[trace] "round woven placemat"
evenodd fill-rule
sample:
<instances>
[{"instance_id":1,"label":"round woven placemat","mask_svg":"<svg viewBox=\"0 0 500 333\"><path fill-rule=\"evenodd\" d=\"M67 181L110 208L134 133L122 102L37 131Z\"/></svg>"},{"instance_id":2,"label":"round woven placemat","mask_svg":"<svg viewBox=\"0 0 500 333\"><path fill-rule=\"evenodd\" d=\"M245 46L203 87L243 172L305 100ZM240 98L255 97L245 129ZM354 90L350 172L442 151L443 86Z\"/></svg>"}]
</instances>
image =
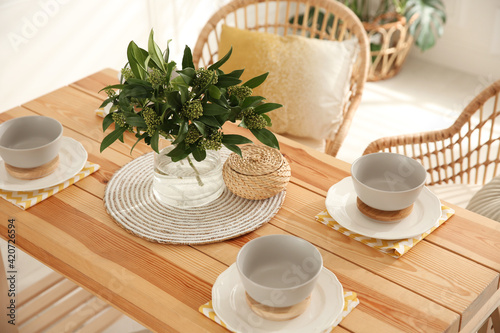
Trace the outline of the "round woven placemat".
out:
<instances>
[{"instance_id":1,"label":"round woven placemat","mask_svg":"<svg viewBox=\"0 0 500 333\"><path fill-rule=\"evenodd\" d=\"M237 237L255 230L271 219L278 212L285 198L285 190L270 198L262 200L249 200L236 196L226 188L221 196L210 204L194 208L179 208L163 204L157 200L153 193L153 151L133 160L116 172L108 183L105 190L104 201L107 212L112 216L116 223L132 234L153 242L173 244L205 244L217 242ZM222 164L231 153L227 150L221 150L221 156Z\"/></svg>"}]
</instances>

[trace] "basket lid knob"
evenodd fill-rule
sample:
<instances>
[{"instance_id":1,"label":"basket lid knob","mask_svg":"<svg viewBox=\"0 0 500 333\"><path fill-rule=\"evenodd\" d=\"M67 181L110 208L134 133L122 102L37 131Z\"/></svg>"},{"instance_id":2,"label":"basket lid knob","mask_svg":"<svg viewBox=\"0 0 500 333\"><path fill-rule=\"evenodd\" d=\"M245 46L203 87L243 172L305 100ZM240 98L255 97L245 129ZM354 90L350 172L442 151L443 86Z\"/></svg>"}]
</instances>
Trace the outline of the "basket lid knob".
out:
<instances>
[{"instance_id":1,"label":"basket lid knob","mask_svg":"<svg viewBox=\"0 0 500 333\"><path fill-rule=\"evenodd\" d=\"M283 163L283 157L279 150L267 146L253 145L248 145L241 147L242 157L241 157L236 154L231 154L228 159L227 162L234 171L241 174L255 176L269 174L279 169Z\"/></svg>"}]
</instances>

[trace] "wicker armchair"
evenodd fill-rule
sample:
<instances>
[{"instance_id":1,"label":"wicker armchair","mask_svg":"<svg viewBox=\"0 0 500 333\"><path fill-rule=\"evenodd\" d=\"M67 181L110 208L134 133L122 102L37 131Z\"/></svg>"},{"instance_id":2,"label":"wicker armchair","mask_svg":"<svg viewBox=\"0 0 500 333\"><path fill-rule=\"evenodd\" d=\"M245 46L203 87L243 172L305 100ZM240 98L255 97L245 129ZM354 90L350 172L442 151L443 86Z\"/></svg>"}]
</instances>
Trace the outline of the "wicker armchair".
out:
<instances>
[{"instance_id":1,"label":"wicker armchair","mask_svg":"<svg viewBox=\"0 0 500 333\"><path fill-rule=\"evenodd\" d=\"M500 121L500 80L492 84L484 90L469 103L452 126L447 129L392 137L381 138L369 144L363 154L368 154L383 151L395 152L409 156L421 162L427 169L430 179L427 185L431 185L447 183L468 184L484 184L500 173Z\"/></svg>"},{"instance_id":2,"label":"wicker armchair","mask_svg":"<svg viewBox=\"0 0 500 333\"><path fill-rule=\"evenodd\" d=\"M218 59L218 50L220 31L223 24L239 28L283 35L290 34L302 35L306 37L342 41L356 35L360 47L360 51L351 75L348 99L343 108L343 120L333 140L326 140L325 152L331 155L336 155L349 129L354 114L360 102L363 89L368 74L369 62L369 44L367 36L361 22L352 11L339 2L332 0L236 0L223 7L211 17L201 32L193 52L193 61L196 66L208 66ZM335 17L332 29L326 29L327 18L331 12ZM298 20L299 14L305 14L301 24ZM295 17L293 21L289 21L291 17Z\"/></svg>"}]
</instances>

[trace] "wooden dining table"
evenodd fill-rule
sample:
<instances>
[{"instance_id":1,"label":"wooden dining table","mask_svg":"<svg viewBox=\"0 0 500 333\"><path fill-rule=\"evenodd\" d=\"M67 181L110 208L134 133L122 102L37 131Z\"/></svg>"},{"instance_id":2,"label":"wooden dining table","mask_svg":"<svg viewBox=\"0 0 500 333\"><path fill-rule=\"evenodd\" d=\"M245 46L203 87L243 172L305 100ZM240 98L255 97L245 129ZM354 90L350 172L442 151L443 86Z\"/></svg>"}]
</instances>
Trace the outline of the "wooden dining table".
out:
<instances>
[{"instance_id":1,"label":"wooden dining table","mask_svg":"<svg viewBox=\"0 0 500 333\"><path fill-rule=\"evenodd\" d=\"M212 287L218 276L234 263L241 247L250 240L269 234L291 234L309 241L319 249L324 261L324 266L334 273L345 289L357 293L360 303L333 332L459 332L499 288L500 258L500 223L448 203L456 212L451 218L399 259L393 258L344 235L316 221L314 216L325 209L325 198L329 188L350 174L350 164L280 136L281 151L291 164L292 176L286 190L286 198L277 215L257 230L242 236L221 242L197 246L160 244L148 241L129 233L117 224L105 210L103 199L106 185L116 171L135 158L152 150L148 145L138 144L131 155L130 150L136 139L128 132L123 143L118 141L100 154L99 146L103 138L102 121L94 112L107 96L99 89L117 82L117 71L105 69L1 114L0 122L21 116L42 115L55 118L64 125L64 135L78 140L88 152L88 160L101 166L99 171L24 211L5 200L0 200L0 236L7 240L9 219L15 219L17 247L107 302L117 309L155 332L228 332L220 326L200 313L199 307L211 299ZM225 127L225 132L242 133L247 130L232 125Z\"/></svg>"}]
</instances>

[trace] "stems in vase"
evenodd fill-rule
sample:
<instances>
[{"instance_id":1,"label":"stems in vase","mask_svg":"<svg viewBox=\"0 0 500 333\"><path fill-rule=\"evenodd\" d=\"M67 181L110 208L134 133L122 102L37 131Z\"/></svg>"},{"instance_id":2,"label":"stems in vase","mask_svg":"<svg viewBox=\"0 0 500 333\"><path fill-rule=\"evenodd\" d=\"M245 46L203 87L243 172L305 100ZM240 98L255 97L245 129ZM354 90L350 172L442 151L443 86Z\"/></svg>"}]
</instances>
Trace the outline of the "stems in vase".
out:
<instances>
[{"instance_id":1,"label":"stems in vase","mask_svg":"<svg viewBox=\"0 0 500 333\"><path fill-rule=\"evenodd\" d=\"M200 176L199 177L199 173L189 156L187 158L189 164L195 172L196 176L195 176L199 186L204 186L204 185Z\"/></svg>"}]
</instances>

